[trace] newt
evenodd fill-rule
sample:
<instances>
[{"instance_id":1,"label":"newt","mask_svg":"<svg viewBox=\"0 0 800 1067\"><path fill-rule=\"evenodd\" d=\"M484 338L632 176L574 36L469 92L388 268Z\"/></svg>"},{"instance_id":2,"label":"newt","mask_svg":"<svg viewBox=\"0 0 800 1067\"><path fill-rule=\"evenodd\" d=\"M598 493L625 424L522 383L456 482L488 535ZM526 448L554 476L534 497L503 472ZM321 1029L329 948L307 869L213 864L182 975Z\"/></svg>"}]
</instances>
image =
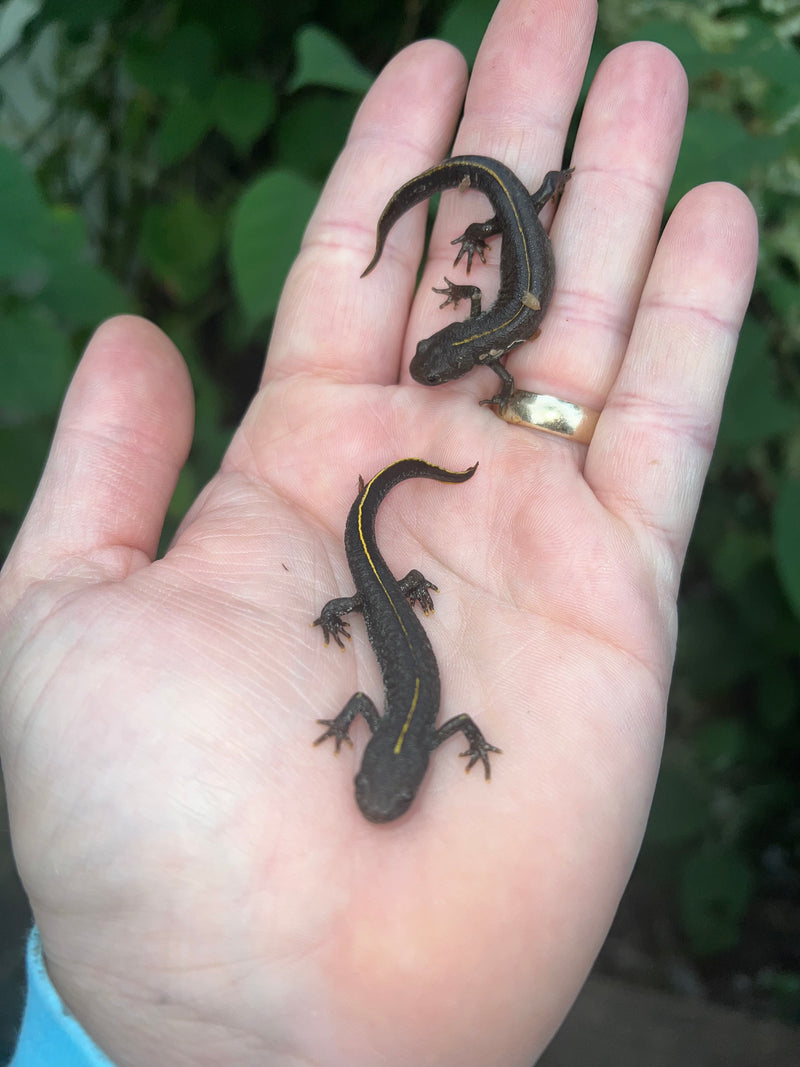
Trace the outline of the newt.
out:
<instances>
[{"instance_id":1,"label":"newt","mask_svg":"<svg viewBox=\"0 0 800 1067\"><path fill-rule=\"evenodd\" d=\"M347 518L344 540L346 556L356 589L355 595L329 600L313 624L322 628L326 646L331 638L343 649L342 636L350 638L344 615L354 611L363 613L367 634L383 675L385 704L382 716L370 697L361 691L354 694L336 718L317 720L328 729L313 743L318 744L333 737L337 754L343 742L352 745L348 729L360 713L372 733L355 780L356 801L363 815L372 822L383 823L398 818L408 810L426 773L431 753L455 732L463 733L470 747L460 755L468 758L467 771L480 759L487 780L491 777L488 753L501 751L487 742L473 720L463 713L436 727L440 703L440 679L435 655L413 605L418 604L427 616L434 608L430 592L439 590L416 569L397 581L382 556L375 538L375 521L379 506L392 487L409 478L424 477L455 484L473 477L477 464L463 471L451 471L411 457L387 466L365 483L359 478L359 491Z\"/></svg>"},{"instance_id":2,"label":"newt","mask_svg":"<svg viewBox=\"0 0 800 1067\"><path fill-rule=\"evenodd\" d=\"M457 285L445 277L445 287L433 289L446 297L441 307L470 299L470 314L467 320L454 322L418 343L410 368L412 379L424 385L437 385L457 379L476 366L490 366L501 379L500 393L480 403L506 405L514 390L514 380L502 361L512 348L537 336L552 296L555 278L555 264L551 243L538 215L549 199L560 196L573 170L549 171L533 195L507 166L492 158L476 155L450 157L409 181L393 194L378 220L375 254L361 276L369 274L380 260L390 229L407 210L438 192L452 188L481 190L490 201L496 215L482 223L472 223L452 244L462 245L454 261L455 267L466 254L468 274L476 253L484 264L488 238L502 233L499 292L493 307L482 311L482 292L476 285Z\"/></svg>"}]
</instances>

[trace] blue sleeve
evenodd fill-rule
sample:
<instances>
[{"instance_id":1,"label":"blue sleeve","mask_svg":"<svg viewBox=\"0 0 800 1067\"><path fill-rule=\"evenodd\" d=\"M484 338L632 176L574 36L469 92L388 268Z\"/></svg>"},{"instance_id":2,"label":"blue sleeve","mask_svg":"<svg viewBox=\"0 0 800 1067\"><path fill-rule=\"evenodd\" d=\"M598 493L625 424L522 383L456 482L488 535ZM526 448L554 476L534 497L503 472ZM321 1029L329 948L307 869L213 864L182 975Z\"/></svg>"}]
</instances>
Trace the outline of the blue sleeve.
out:
<instances>
[{"instance_id":1,"label":"blue sleeve","mask_svg":"<svg viewBox=\"0 0 800 1067\"><path fill-rule=\"evenodd\" d=\"M115 1067L106 1055L99 1050L65 1006L52 984L45 968L38 931L34 928L29 937L26 956L27 986L26 1004L16 1050L8 1067Z\"/></svg>"}]
</instances>

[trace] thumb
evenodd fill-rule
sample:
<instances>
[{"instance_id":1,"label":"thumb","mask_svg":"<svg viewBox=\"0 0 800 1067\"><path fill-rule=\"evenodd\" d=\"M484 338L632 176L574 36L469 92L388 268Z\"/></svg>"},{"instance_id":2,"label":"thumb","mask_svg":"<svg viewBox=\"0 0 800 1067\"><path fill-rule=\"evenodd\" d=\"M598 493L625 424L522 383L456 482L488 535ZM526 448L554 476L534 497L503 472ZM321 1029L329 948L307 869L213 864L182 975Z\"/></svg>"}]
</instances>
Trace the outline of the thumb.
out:
<instances>
[{"instance_id":1,"label":"thumb","mask_svg":"<svg viewBox=\"0 0 800 1067\"><path fill-rule=\"evenodd\" d=\"M133 316L121 316L105 322L90 340L65 398L44 472L27 516L4 568L0 606L9 609L35 580L84 572L105 579L119 579L153 559L169 502L190 447L193 428L193 403L190 379L184 361L169 339L149 321Z\"/></svg>"}]
</instances>

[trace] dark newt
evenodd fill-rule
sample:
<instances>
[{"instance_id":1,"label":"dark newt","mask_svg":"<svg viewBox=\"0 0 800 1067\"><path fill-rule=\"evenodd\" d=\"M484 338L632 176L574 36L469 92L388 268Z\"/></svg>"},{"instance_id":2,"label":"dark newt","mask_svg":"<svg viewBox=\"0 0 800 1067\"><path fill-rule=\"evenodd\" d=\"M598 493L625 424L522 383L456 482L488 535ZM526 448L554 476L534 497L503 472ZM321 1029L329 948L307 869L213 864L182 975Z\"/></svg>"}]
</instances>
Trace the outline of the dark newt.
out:
<instances>
[{"instance_id":1,"label":"dark newt","mask_svg":"<svg viewBox=\"0 0 800 1067\"><path fill-rule=\"evenodd\" d=\"M351 508L345 527L345 552L356 588L355 596L328 601L313 625L321 625L327 646L331 635L342 649L341 635L349 638L348 623L341 617L352 610L363 612L367 634L382 671L385 695L385 709L382 717L371 699L361 691L353 695L336 718L317 720L328 729L315 741L316 745L332 736L338 753L343 740L352 745L348 728L359 713L363 716L372 733L355 780L357 805L368 820L379 823L396 819L407 811L425 775L431 752L454 733L462 732L469 743L467 771L481 759L487 780L491 777L488 753L501 751L487 742L471 717L462 713L436 728L440 699L440 680L434 652L412 606L417 602L426 615L434 610L430 590L439 591L416 569L397 582L378 549L375 537L375 519L381 501L394 486L409 478L424 477L451 483L464 482L473 476L478 464L462 472L449 471L419 459L403 459L384 468L365 484L360 478L358 495Z\"/></svg>"},{"instance_id":2,"label":"dark newt","mask_svg":"<svg viewBox=\"0 0 800 1067\"><path fill-rule=\"evenodd\" d=\"M484 223L473 223L452 244L462 244L453 266L466 254L468 274L475 254L485 263L486 238L502 233L499 292L494 305L483 312L481 289L473 285L456 285L445 277L446 287L433 290L447 296L441 307L469 298L471 306L469 319L451 324L419 343L409 368L413 379L422 384L436 385L454 380L478 365L490 366L502 380L499 394L480 403L506 405L514 390L513 378L501 361L510 349L536 336L552 296L556 269L551 244L538 215L549 199L559 196L572 173L572 169L548 172L539 188L532 195L509 168L488 156L468 155L449 158L404 184L390 199L378 221L376 251L362 278L379 262L391 226L410 208L438 192L451 188L480 190L488 197L496 214Z\"/></svg>"}]
</instances>

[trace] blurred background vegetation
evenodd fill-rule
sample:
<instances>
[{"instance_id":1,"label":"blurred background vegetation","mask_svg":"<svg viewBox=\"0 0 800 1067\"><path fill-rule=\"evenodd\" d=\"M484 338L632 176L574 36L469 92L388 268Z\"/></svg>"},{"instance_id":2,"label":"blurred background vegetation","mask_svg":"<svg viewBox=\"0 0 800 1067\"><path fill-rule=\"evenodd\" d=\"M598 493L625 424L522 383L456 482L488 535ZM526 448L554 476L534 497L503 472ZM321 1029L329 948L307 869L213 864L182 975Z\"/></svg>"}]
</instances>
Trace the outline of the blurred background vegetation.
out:
<instances>
[{"instance_id":1,"label":"blurred background vegetation","mask_svg":"<svg viewBox=\"0 0 800 1067\"><path fill-rule=\"evenodd\" d=\"M128 309L150 316L169 333L189 360L197 396L196 440L170 510L173 525L211 473L257 382L280 288L324 179L340 150L356 108L377 70L404 44L430 34L448 39L472 59L494 8L493 0L300 0L292 4L199 0L5 0L0 11L0 546L6 552L35 489L63 392L85 340L103 317ZM598 966L606 972L800 1022L800 673L800 300L800 0L604 0L587 83L605 53L628 39L654 39L672 47L686 67L692 88L687 129L668 208L697 183L724 178L744 188L758 208L762 244L756 289L742 335L716 452L688 560L681 598L681 629L664 763L642 856ZM0 1057L12 1040L21 1001L21 948L27 917L4 832L0 849L0 1018Z\"/></svg>"}]
</instances>

